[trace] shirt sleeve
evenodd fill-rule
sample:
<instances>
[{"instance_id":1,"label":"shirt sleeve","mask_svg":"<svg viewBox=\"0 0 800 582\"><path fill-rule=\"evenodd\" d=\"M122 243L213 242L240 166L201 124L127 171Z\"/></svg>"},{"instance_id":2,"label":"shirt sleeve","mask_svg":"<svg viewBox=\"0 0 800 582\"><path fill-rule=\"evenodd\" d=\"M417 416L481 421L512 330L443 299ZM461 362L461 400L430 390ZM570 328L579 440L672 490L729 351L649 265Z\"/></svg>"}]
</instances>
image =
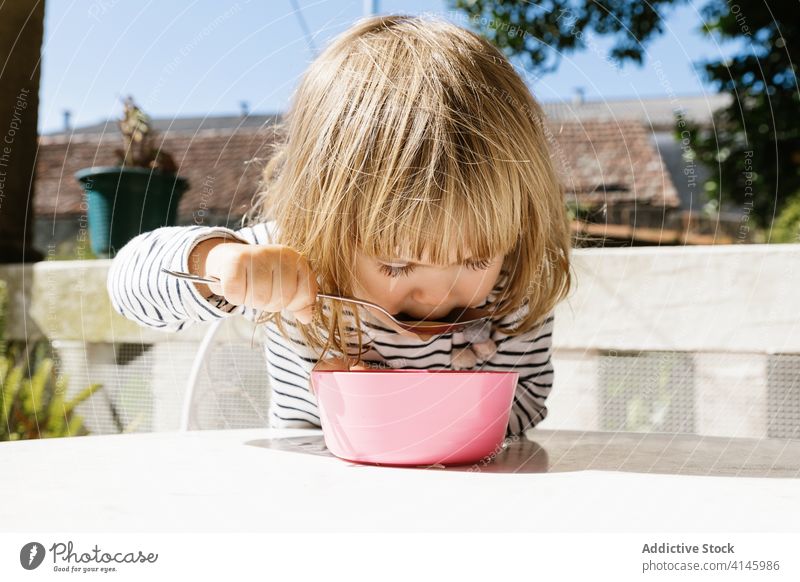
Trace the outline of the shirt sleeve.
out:
<instances>
[{"instance_id":1,"label":"shirt sleeve","mask_svg":"<svg viewBox=\"0 0 800 582\"><path fill-rule=\"evenodd\" d=\"M495 329L492 338L496 344L496 353L483 365L485 369L511 370L519 372L518 382L512 404L506 437L522 435L526 430L535 426L547 416L546 399L551 391L554 378L554 370L551 357L554 312L550 311L534 329L515 336L509 336ZM515 316L511 315L500 321L504 324L514 320Z\"/></svg>"},{"instance_id":2,"label":"shirt sleeve","mask_svg":"<svg viewBox=\"0 0 800 582\"><path fill-rule=\"evenodd\" d=\"M189 272L188 257L196 245L209 238L226 237L250 244L271 244L275 238L274 223L262 223L235 231L225 227L190 226L186 227L164 227L139 235L130 241L120 250L112 261L107 280L107 287L113 308L123 316L147 327L167 332L177 331L194 322L207 322L233 314L239 314L253 320L258 316L257 310L231 304L222 297L214 294L203 296L193 282L172 277L162 272L161 268Z\"/></svg>"}]
</instances>

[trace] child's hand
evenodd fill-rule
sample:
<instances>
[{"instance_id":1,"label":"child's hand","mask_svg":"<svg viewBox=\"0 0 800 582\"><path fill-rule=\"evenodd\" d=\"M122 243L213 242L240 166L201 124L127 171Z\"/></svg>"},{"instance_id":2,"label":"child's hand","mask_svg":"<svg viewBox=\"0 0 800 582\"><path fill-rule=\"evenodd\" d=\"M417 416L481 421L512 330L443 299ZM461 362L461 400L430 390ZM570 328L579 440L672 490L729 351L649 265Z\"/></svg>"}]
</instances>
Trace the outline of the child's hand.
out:
<instances>
[{"instance_id":1,"label":"child's hand","mask_svg":"<svg viewBox=\"0 0 800 582\"><path fill-rule=\"evenodd\" d=\"M311 322L318 289L316 279L306 258L291 248L283 245L257 245L221 242L217 238L216 243L205 249L199 247L208 241L198 244L200 256L205 255L201 275L219 277L220 283L209 283L208 288L214 293L223 297L230 303L270 312L291 311L299 321L307 324Z\"/></svg>"}]
</instances>

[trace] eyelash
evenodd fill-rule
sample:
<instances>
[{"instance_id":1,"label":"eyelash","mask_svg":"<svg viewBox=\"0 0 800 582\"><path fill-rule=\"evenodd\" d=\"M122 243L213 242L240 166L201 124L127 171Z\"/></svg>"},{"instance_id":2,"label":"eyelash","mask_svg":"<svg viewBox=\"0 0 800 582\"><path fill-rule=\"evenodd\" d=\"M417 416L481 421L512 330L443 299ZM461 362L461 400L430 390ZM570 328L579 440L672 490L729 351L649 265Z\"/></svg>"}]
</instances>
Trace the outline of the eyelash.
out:
<instances>
[{"instance_id":1,"label":"eyelash","mask_svg":"<svg viewBox=\"0 0 800 582\"><path fill-rule=\"evenodd\" d=\"M410 265L398 267L382 264L379 267L380 271L385 275L389 277L404 276L410 274L415 267ZM468 263L464 266L473 270L487 270L493 261L486 259L480 261Z\"/></svg>"}]
</instances>

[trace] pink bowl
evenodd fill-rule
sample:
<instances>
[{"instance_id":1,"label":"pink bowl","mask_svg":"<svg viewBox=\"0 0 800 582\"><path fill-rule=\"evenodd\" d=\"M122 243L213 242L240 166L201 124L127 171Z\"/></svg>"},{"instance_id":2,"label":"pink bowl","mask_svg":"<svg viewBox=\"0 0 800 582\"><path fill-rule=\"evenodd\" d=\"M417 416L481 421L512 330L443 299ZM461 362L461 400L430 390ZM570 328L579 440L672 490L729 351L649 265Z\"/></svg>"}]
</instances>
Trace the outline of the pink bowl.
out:
<instances>
[{"instance_id":1,"label":"pink bowl","mask_svg":"<svg viewBox=\"0 0 800 582\"><path fill-rule=\"evenodd\" d=\"M312 371L312 381L321 415L321 423L327 448L339 458L359 462L395 465L463 464L476 462L498 450L504 438L518 377L518 372L427 370L394 370Z\"/></svg>"}]
</instances>

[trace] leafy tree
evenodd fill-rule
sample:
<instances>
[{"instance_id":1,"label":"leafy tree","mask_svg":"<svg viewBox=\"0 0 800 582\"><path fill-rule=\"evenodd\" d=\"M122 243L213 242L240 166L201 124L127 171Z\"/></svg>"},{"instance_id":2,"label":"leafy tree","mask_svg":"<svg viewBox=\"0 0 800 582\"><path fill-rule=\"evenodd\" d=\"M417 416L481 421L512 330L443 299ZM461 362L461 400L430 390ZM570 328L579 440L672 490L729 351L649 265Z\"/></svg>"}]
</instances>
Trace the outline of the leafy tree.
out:
<instances>
[{"instance_id":1,"label":"leafy tree","mask_svg":"<svg viewBox=\"0 0 800 582\"><path fill-rule=\"evenodd\" d=\"M560 55L587 48L589 34L613 36L614 44L610 51L610 57L620 62L629 61L642 63L645 43L665 30L663 15L673 7L687 0L613 1L573 0L455 0L451 3L457 9L465 12L473 24L485 37L512 57L519 58L533 73L542 74L555 71L560 63Z\"/></svg>"},{"instance_id":2,"label":"leafy tree","mask_svg":"<svg viewBox=\"0 0 800 582\"><path fill-rule=\"evenodd\" d=\"M713 128L689 126L690 144L696 157L715 173L706 186L711 199L733 203L752 216L757 225L768 226L793 195L800 190L800 96L797 83L797 64L800 60L799 14L797 2L754 0L707 0L701 11L703 31L738 46L738 54L730 59L699 63L709 84L733 97L731 105L715 113ZM558 67L561 53L565 54L586 48L590 34L614 39L609 58L620 64L629 61L641 64L646 43L664 32L665 19L670 10L686 0L649 0L645 2L602 0L540 0L535 2L516 0L453 0L455 9L464 11L479 32L537 75L550 72Z\"/></svg>"},{"instance_id":3,"label":"leafy tree","mask_svg":"<svg viewBox=\"0 0 800 582\"><path fill-rule=\"evenodd\" d=\"M784 207L781 213L775 221L773 227L772 238L772 242L779 243L800 243L800 194L790 199Z\"/></svg>"},{"instance_id":4,"label":"leafy tree","mask_svg":"<svg viewBox=\"0 0 800 582\"><path fill-rule=\"evenodd\" d=\"M703 64L706 78L719 89L730 94L733 98L730 106L714 113L714 126L708 129L692 128L692 146L699 158L716 172L716 182L707 183L708 195L735 203L745 212L751 212L759 226L768 227L796 192L800 191L800 121L797 114L800 107L800 96L797 83L797 68L800 57L800 34L798 4L791 2L772 2L767 4L762 0L736 0L736 3L710 2L702 9L706 30L726 40L738 41L742 48L740 53L728 61L707 62Z\"/></svg>"}]
</instances>

